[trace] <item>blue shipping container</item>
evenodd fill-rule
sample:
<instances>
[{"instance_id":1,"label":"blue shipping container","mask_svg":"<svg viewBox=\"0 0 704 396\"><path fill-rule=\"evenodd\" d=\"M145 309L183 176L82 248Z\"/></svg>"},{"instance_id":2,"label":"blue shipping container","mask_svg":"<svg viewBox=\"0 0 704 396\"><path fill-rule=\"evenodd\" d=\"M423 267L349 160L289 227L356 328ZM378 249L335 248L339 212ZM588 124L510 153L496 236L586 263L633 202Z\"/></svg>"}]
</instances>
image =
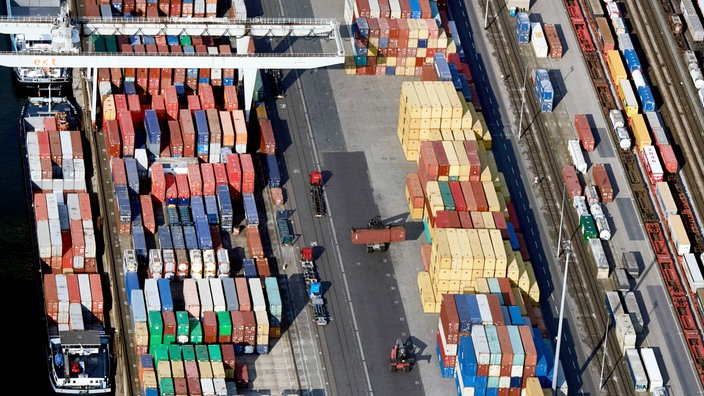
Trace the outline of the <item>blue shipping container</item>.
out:
<instances>
[{"instance_id":1,"label":"blue shipping container","mask_svg":"<svg viewBox=\"0 0 704 396\"><path fill-rule=\"evenodd\" d=\"M136 224L143 225L141 215L141 204L139 198L136 196L130 196L130 210L131 220L132 224Z\"/></svg>"},{"instance_id":2,"label":"blue shipping container","mask_svg":"<svg viewBox=\"0 0 704 396\"><path fill-rule=\"evenodd\" d=\"M131 304L132 290L139 290L141 291L140 287L139 278L137 272L126 272L125 276L125 280L126 290L128 298L128 304Z\"/></svg>"},{"instance_id":3,"label":"blue shipping container","mask_svg":"<svg viewBox=\"0 0 704 396\"><path fill-rule=\"evenodd\" d=\"M473 383L477 372L478 364L472 338L467 336L459 338L457 361L462 375L463 383L466 386L472 386L468 383Z\"/></svg>"},{"instance_id":4,"label":"blue shipping container","mask_svg":"<svg viewBox=\"0 0 704 396\"><path fill-rule=\"evenodd\" d=\"M476 295L463 295L467 303L469 309L470 317L470 323L473 325L481 325L482 321L481 314L479 309L477 300Z\"/></svg>"},{"instance_id":5,"label":"blue shipping container","mask_svg":"<svg viewBox=\"0 0 704 396\"><path fill-rule=\"evenodd\" d=\"M161 132L158 118L155 110L151 109L147 109L143 111L144 125L146 133L146 145L147 150L151 155L153 157L159 157L161 150Z\"/></svg>"},{"instance_id":6,"label":"blue shipping container","mask_svg":"<svg viewBox=\"0 0 704 396\"><path fill-rule=\"evenodd\" d=\"M166 226L160 226L157 231L159 244L159 249L174 249L171 235L170 228Z\"/></svg>"},{"instance_id":7,"label":"blue shipping container","mask_svg":"<svg viewBox=\"0 0 704 396\"><path fill-rule=\"evenodd\" d=\"M454 366L446 367L444 366L441 355L439 344L438 346L436 342L436 355L437 353L442 378L453 378L455 373Z\"/></svg>"},{"instance_id":8,"label":"blue shipping container","mask_svg":"<svg viewBox=\"0 0 704 396\"><path fill-rule=\"evenodd\" d=\"M531 28L529 16L526 12L519 12L516 16L516 32L517 38L519 43L529 43L530 39L530 34Z\"/></svg>"},{"instance_id":9,"label":"blue shipping container","mask_svg":"<svg viewBox=\"0 0 704 396\"><path fill-rule=\"evenodd\" d=\"M356 26L357 30L359 33L359 37L364 38L368 38L369 36L369 27L367 18L357 18L356 21Z\"/></svg>"},{"instance_id":10,"label":"blue shipping container","mask_svg":"<svg viewBox=\"0 0 704 396\"><path fill-rule=\"evenodd\" d=\"M520 245L516 234L514 224L513 226L512 222L508 221L509 222L506 222L508 234L509 234L509 239L511 246L513 250L517 251L520 249Z\"/></svg>"},{"instance_id":11,"label":"blue shipping container","mask_svg":"<svg viewBox=\"0 0 704 396\"><path fill-rule=\"evenodd\" d=\"M216 197L213 195L204 195L206 213L209 224L214 225L220 224L219 223L218 206Z\"/></svg>"},{"instance_id":12,"label":"blue shipping container","mask_svg":"<svg viewBox=\"0 0 704 396\"><path fill-rule=\"evenodd\" d=\"M243 195L243 201L245 213L245 217L248 225L259 225L259 220L258 211L256 206L256 202L253 194L249 192L245 192Z\"/></svg>"},{"instance_id":13,"label":"blue shipping container","mask_svg":"<svg viewBox=\"0 0 704 396\"><path fill-rule=\"evenodd\" d=\"M641 64L636 52L634 49L627 49L622 51L622 53L626 62L629 72L633 72L633 71L641 69Z\"/></svg>"},{"instance_id":14,"label":"blue shipping container","mask_svg":"<svg viewBox=\"0 0 704 396\"><path fill-rule=\"evenodd\" d=\"M652 94L651 88L647 85L638 87L638 93L643 111L655 111L655 103L654 98Z\"/></svg>"},{"instance_id":15,"label":"blue shipping container","mask_svg":"<svg viewBox=\"0 0 704 396\"><path fill-rule=\"evenodd\" d=\"M192 225L183 225L184 238L186 243L186 247L188 250L195 249L199 248L197 235L196 234L195 227Z\"/></svg>"},{"instance_id":16,"label":"blue shipping container","mask_svg":"<svg viewBox=\"0 0 704 396\"><path fill-rule=\"evenodd\" d=\"M173 249L186 249L185 241L182 229L180 225L171 225L171 233L173 245Z\"/></svg>"},{"instance_id":17,"label":"blue shipping container","mask_svg":"<svg viewBox=\"0 0 704 396\"><path fill-rule=\"evenodd\" d=\"M243 259L242 264L242 266L245 278L256 278L258 275L257 270L254 259Z\"/></svg>"},{"instance_id":18,"label":"blue shipping container","mask_svg":"<svg viewBox=\"0 0 704 396\"><path fill-rule=\"evenodd\" d=\"M523 325L523 318L521 314L520 309L518 306L509 306L508 309L511 319L511 324L514 325Z\"/></svg>"},{"instance_id":19,"label":"blue shipping container","mask_svg":"<svg viewBox=\"0 0 704 396\"><path fill-rule=\"evenodd\" d=\"M409 4L411 9L411 18L416 19L420 19L422 16L422 11L421 9L419 0L409 0Z\"/></svg>"},{"instance_id":20,"label":"blue shipping container","mask_svg":"<svg viewBox=\"0 0 704 396\"><path fill-rule=\"evenodd\" d=\"M171 290L171 280L164 278L158 278L157 281L157 286L158 288L162 311L173 311L174 307Z\"/></svg>"},{"instance_id":21,"label":"blue shipping container","mask_svg":"<svg viewBox=\"0 0 704 396\"><path fill-rule=\"evenodd\" d=\"M512 324L511 320L511 316L508 307L504 305L501 305L500 307L502 315L503 320L505 325L507 325Z\"/></svg>"},{"instance_id":22,"label":"blue shipping container","mask_svg":"<svg viewBox=\"0 0 704 396\"><path fill-rule=\"evenodd\" d=\"M273 188L277 188L281 186L281 180L280 171L278 166L278 162L275 154L266 154L266 160L268 172L268 182L269 186Z\"/></svg>"},{"instance_id":23,"label":"blue shipping container","mask_svg":"<svg viewBox=\"0 0 704 396\"><path fill-rule=\"evenodd\" d=\"M194 221L197 221L199 219L206 219L206 215L204 205L201 196L191 196L191 211Z\"/></svg>"},{"instance_id":24,"label":"blue shipping container","mask_svg":"<svg viewBox=\"0 0 704 396\"><path fill-rule=\"evenodd\" d=\"M136 290L132 290L131 295L130 302L130 309L132 316L132 324L139 322L147 322L147 317L146 304L144 294L140 288Z\"/></svg>"},{"instance_id":25,"label":"blue shipping container","mask_svg":"<svg viewBox=\"0 0 704 396\"><path fill-rule=\"evenodd\" d=\"M445 53L437 52L434 55L434 67L439 81L453 81L453 75L448 64L447 59L444 54Z\"/></svg>"},{"instance_id":26,"label":"blue shipping container","mask_svg":"<svg viewBox=\"0 0 704 396\"><path fill-rule=\"evenodd\" d=\"M125 95L130 95L137 94L135 81L133 80L125 80L123 83L123 91Z\"/></svg>"},{"instance_id":27,"label":"blue shipping container","mask_svg":"<svg viewBox=\"0 0 704 396\"><path fill-rule=\"evenodd\" d=\"M139 189L140 191L139 182L139 176L136 159L132 158L125 158L124 161L127 178L128 182L128 186L130 189L130 193L134 195L139 195Z\"/></svg>"},{"instance_id":28,"label":"blue shipping container","mask_svg":"<svg viewBox=\"0 0 704 396\"><path fill-rule=\"evenodd\" d=\"M148 258L147 253L148 255L147 245L144 231L144 227L141 225L133 225L131 228L132 233L133 247L138 258L145 262Z\"/></svg>"},{"instance_id":29,"label":"blue shipping container","mask_svg":"<svg viewBox=\"0 0 704 396\"><path fill-rule=\"evenodd\" d=\"M459 294L455 294L454 297L459 319L459 333L469 333L471 329L472 324L470 318L471 316L469 310L468 304L466 300L463 296Z\"/></svg>"},{"instance_id":30,"label":"blue shipping container","mask_svg":"<svg viewBox=\"0 0 704 396\"><path fill-rule=\"evenodd\" d=\"M210 228L208 224L207 219L204 218L195 220L195 227L196 233L198 240L198 248L202 250L213 249L212 238L210 231Z\"/></svg>"}]
</instances>

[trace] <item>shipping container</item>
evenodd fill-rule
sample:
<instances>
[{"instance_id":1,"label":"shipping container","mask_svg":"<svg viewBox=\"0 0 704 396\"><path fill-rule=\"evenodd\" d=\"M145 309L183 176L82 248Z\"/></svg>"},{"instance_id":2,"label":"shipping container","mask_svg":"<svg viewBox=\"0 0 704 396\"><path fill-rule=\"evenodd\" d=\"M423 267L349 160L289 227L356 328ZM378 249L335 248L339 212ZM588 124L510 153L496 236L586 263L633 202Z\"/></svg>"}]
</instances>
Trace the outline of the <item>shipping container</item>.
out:
<instances>
[{"instance_id":1,"label":"shipping container","mask_svg":"<svg viewBox=\"0 0 704 396\"><path fill-rule=\"evenodd\" d=\"M648 174L651 183L655 183L663 181L664 176L664 172L660 160L658 156L657 151L654 146L650 145L646 145L641 147L641 153L644 165Z\"/></svg>"},{"instance_id":2,"label":"shipping container","mask_svg":"<svg viewBox=\"0 0 704 396\"><path fill-rule=\"evenodd\" d=\"M690 290L694 294L699 289L704 287L704 280L697 257L694 253L685 253L682 258L682 264Z\"/></svg>"},{"instance_id":3,"label":"shipping container","mask_svg":"<svg viewBox=\"0 0 704 396\"><path fill-rule=\"evenodd\" d=\"M624 252L622 258L623 267L624 267L630 276L636 279L640 276L640 268L636 256L635 252Z\"/></svg>"},{"instance_id":4,"label":"shipping container","mask_svg":"<svg viewBox=\"0 0 704 396\"><path fill-rule=\"evenodd\" d=\"M604 164L592 164L592 177L595 183L599 190L603 202L612 202L614 198L613 195L613 190L606 168Z\"/></svg>"},{"instance_id":5,"label":"shipping container","mask_svg":"<svg viewBox=\"0 0 704 396\"><path fill-rule=\"evenodd\" d=\"M621 53L616 50L610 50L605 52L606 56L606 62L609 69L610 76L615 83L619 81L628 79L628 74L622 60ZM616 111L620 113L620 109Z\"/></svg>"},{"instance_id":6,"label":"shipping container","mask_svg":"<svg viewBox=\"0 0 704 396\"><path fill-rule=\"evenodd\" d=\"M568 150L573 161L573 163L577 171L585 175L587 171L587 164L580 145L580 141L575 139L568 139Z\"/></svg>"},{"instance_id":7,"label":"shipping container","mask_svg":"<svg viewBox=\"0 0 704 396\"><path fill-rule=\"evenodd\" d=\"M531 36L530 41L534 51L536 58L547 58L549 50L548 42L543 31L542 26L540 22L531 23Z\"/></svg>"},{"instance_id":8,"label":"shipping container","mask_svg":"<svg viewBox=\"0 0 704 396\"><path fill-rule=\"evenodd\" d=\"M632 383L636 392L646 392L648 389L648 377L637 349L633 348L628 348L626 351L626 358L628 365Z\"/></svg>"},{"instance_id":9,"label":"shipping container","mask_svg":"<svg viewBox=\"0 0 704 396\"><path fill-rule=\"evenodd\" d=\"M694 42L699 42L704 41L704 28L701 20L692 1L690 0L680 0L679 7L683 17L684 17L687 28L687 32Z\"/></svg>"},{"instance_id":10,"label":"shipping container","mask_svg":"<svg viewBox=\"0 0 704 396\"><path fill-rule=\"evenodd\" d=\"M553 98L554 94L548 71L545 69L534 69L531 75L534 86L534 92L539 103L540 110L544 112L552 112L553 104Z\"/></svg>"},{"instance_id":11,"label":"shipping container","mask_svg":"<svg viewBox=\"0 0 704 396\"><path fill-rule=\"evenodd\" d=\"M586 114L576 114L574 120L575 127L578 136L582 145L583 149L588 152L593 151L595 147L595 140Z\"/></svg>"},{"instance_id":12,"label":"shipping container","mask_svg":"<svg viewBox=\"0 0 704 396\"><path fill-rule=\"evenodd\" d=\"M678 209L671 191L670 188L669 183L663 181L655 183L655 193L661 213L665 216L674 215L678 213Z\"/></svg>"},{"instance_id":13,"label":"shipping container","mask_svg":"<svg viewBox=\"0 0 704 396\"><path fill-rule=\"evenodd\" d=\"M589 238L588 241L589 245L596 267L596 273L597 279L607 279L609 275L610 271L610 265L608 261L607 257L604 251L601 239L597 238Z\"/></svg>"},{"instance_id":14,"label":"shipping container","mask_svg":"<svg viewBox=\"0 0 704 396\"><path fill-rule=\"evenodd\" d=\"M617 81L618 91L619 97L622 103L625 112L628 117L632 117L638 115L639 110L639 106L635 95L631 81L627 79L624 79Z\"/></svg>"},{"instance_id":15,"label":"shipping container","mask_svg":"<svg viewBox=\"0 0 704 396\"><path fill-rule=\"evenodd\" d=\"M526 12L518 12L516 15L516 35L519 43L529 43L530 39L530 35L531 25L528 13Z\"/></svg>"},{"instance_id":16,"label":"shipping container","mask_svg":"<svg viewBox=\"0 0 704 396\"><path fill-rule=\"evenodd\" d=\"M550 57L554 59L558 59L562 58L563 53L563 49L560 38L557 32L555 25L550 23L544 23L544 31L548 44L550 53Z\"/></svg>"},{"instance_id":17,"label":"shipping container","mask_svg":"<svg viewBox=\"0 0 704 396\"><path fill-rule=\"evenodd\" d=\"M574 199L574 197L582 195L582 188L581 183L576 172L574 165L567 164L563 165L562 174L565 185L570 198Z\"/></svg>"},{"instance_id":18,"label":"shipping container","mask_svg":"<svg viewBox=\"0 0 704 396\"><path fill-rule=\"evenodd\" d=\"M644 347L639 350L642 360L649 382L648 391L655 392L657 388L660 388L664 386L664 383L661 371L653 348L648 348Z\"/></svg>"},{"instance_id":19,"label":"shipping container","mask_svg":"<svg viewBox=\"0 0 704 396\"><path fill-rule=\"evenodd\" d=\"M603 53L605 53L608 51L614 50L615 44L611 29L611 26L605 17L596 17L595 19L597 26L598 34L598 38L599 44Z\"/></svg>"}]
</instances>

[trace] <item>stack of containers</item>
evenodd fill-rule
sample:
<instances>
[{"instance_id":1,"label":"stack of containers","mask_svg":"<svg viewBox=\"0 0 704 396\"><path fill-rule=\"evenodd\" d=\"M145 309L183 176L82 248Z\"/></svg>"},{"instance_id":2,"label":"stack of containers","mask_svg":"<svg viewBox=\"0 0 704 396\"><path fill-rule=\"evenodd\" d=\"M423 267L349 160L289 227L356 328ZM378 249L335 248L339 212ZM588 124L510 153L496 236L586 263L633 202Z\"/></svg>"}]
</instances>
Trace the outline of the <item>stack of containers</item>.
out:
<instances>
[{"instance_id":1,"label":"stack of containers","mask_svg":"<svg viewBox=\"0 0 704 396\"><path fill-rule=\"evenodd\" d=\"M487 142L491 141L490 136L483 117L475 111L473 105L467 102L456 90L452 82L448 81L419 81L417 82L403 82L401 92L399 118L397 133L407 160L417 160L419 155L420 142L427 140L465 140L465 135L474 134L477 139L483 139Z\"/></svg>"},{"instance_id":2,"label":"stack of containers","mask_svg":"<svg viewBox=\"0 0 704 396\"><path fill-rule=\"evenodd\" d=\"M104 301L99 274L47 274L43 275L43 290L45 307L49 321L49 335L58 335L58 331L71 330L79 330L97 328L102 328L104 319Z\"/></svg>"},{"instance_id":3,"label":"stack of containers","mask_svg":"<svg viewBox=\"0 0 704 396\"><path fill-rule=\"evenodd\" d=\"M516 35L519 43L525 44L530 42L531 36L531 24L528 13L524 12L520 12L516 14Z\"/></svg>"},{"instance_id":4,"label":"stack of containers","mask_svg":"<svg viewBox=\"0 0 704 396\"><path fill-rule=\"evenodd\" d=\"M269 318L269 337L273 338L277 338L281 336L282 313L283 306L280 291L276 277L266 277L264 281L266 292L266 298L268 306Z\"/></svg>"},{"instance_id":5,"label":"stack of containers","mask_svg":"<svg viewBox=\"0 0 704 396\"><path fill-rule=\"evenodd\" d=\"M547 69L541 69L537 68L531 74L531 78L533 82L535 94L538 100L541 111L546 112L552 112L553 104L553 89Z\"/></svg>"},{"instance_id":6,"label":"stack of containers","mask_svg":"<svg viewBox=\"0 0 704 396\"><path fill-rule=\"evenodd\" d=\"M457 49L455 42L449 39L445 28L441 26L437 17L437 6L435 2L424 0L417 2L395 2L393 8L388 7L389 3L381 3L358 0L355 4L353 25L354 37L354 55L346 60L345 69L348 74L367 75L395 75L420 76L424 65L433 63L435 53L455 53ZM382 4L386 7L378 7Z\"/></svg>"}]
</instances>

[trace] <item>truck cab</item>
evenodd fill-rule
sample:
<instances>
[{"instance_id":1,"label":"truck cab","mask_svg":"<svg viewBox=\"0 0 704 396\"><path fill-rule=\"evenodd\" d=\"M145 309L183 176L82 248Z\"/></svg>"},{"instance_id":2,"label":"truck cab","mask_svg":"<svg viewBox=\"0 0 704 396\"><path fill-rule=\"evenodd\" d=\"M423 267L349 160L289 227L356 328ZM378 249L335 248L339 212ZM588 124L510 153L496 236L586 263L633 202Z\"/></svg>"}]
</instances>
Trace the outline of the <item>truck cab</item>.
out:
<instances>
[{"instance_id":1,"label":"truck cab","mask_svg":"<svg viewBox=\"0 0 704 396\"><path fill-rule=\"evenodd\" d=\"M123 272L138 272L138 262L136 256L135 249L124 249L123 252Z\"/></svg>"}]
</instances>

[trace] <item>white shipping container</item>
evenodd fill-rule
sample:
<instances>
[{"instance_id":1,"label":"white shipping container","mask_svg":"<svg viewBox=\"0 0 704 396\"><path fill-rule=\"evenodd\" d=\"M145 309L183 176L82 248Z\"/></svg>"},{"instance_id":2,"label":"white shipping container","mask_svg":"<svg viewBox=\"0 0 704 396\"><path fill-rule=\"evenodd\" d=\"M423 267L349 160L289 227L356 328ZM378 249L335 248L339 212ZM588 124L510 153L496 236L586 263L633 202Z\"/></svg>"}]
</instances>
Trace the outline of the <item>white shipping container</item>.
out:
<instances>
[{"instance_id":1,"label":"white shipping container","mask_svg":"<svg viewBox=\"0 0 704 396\"><path fill-rule=\"evenodd\" d=\"M580 142L578 139L569 139L568 142L568 149L574 164L578 172L583 173L583 174L587 172L587 164L583 155Z\"/></svg>"},{"instance_id":2,"label":"white shipping container","mask_svg":"<svg viewBox=\"0 0 704 396\"><path fill-rule=\"evenodd\" d=\"M606 4L606 14L608 14L610 19L614 19L622 17L621 16L620 11L618 5L615 1L607 1Z\"/></svg>"},{"instance_id":3,"label":"white shipping container","mask_svg":"<svg viewBox=\"0 0 704 396\"><path fill-rule=\"evenodd\" d=\"M638 352L635 348L630 348L626 350L626 358L634 387L635 392L646 392L648 389L648 378L642 363L640 356Z\"/></svg>"},{"instance_id":4,"label":"white shipping container","mask_svg":"<svg viewBox=\"0 0 704 396\"><path fill-rule=\"evenodd\" d=\"M202 251L203 265L203 273L204 271L203 277L206 278L215 277L216 273L217 265L214 250L210 249L206 249Z\"/></svg>"},{"instance_id":5,"label":"white shipping container","mask_svg":"<svg viewBox=\"0 0 704 396\"><path fill-rule=\"evenodd\" d=\"M48 220L58 220L59 216L57 196L54 194L49 193L45 194L48 216Z\"/></svg>"},{"instance_id":6,"label":"white shipping container","mask_svg":"<svg viewBox=\"0 0 704 396\"><path fill-rule=\"evenodd\" d=\"M500 376L501 366L498 364L491 364L493 365L489 365L489 369L488 374L489 377L498 377Z\"/></svg>"},{"instance_id":7,"label":"white shipping container","mask_svg":"<svg viewBox=\"0 0 704 396\"><path fill-rule=\"evenodd\" d=\"M150 276L156 278L160 278L163 272L163 262L160 249L149 249L148 258L148 269Z\"/></svg>"},{"instance_id":8,"label":"white shipping container","mask_svg":"<svg viewBox=\"0 0 704 396\"><path fill-rule=\"evenodd\" d=\"M648 391L653 392L658 388L664 386L664 383L661 371L654 352L653 348L641 348L640 353L642 360L649 382Z\"/></svg>"},{"instance_id":9,"label":"white shipping container","mask_svg":"<svg viewBox=\"0 0 704 396\"><path fill-rule=\"evenodd\" d=\"M161 302L157 282L157 280L153 278L146 278L144 282L144 289L145 301L147 312L152 311L162 311Z\"/></svg>"},{"instance_id":10,"label":"white shipping container","mask_svg":"<svg viewBox=\"0 0 704 396\"><path fill-rule=\"evenodd\" d=\"M90 258L96 258L96 253L97 249L94 230L92 220L83 220L84 241L85 245L85 257Z\"/></svg>"},{"instance_id":11,"label":"white shipping container","mask_svg":"<svg viewBox=\"0 0 704 396\"><path fill-rule=\"evenodd\" d=\"M49 227L50 235L52 250L52 257L62 257L63 253L62 244L61 229L59 220L53 220L49 219Z\"/></svg>"},{"instance_id":12,"label":"white shipping container","mask_svg":"<svg viewBox=\"0 0 704 396\"><path fill-rule=\"evenodd\" d=\"M27 154L29 158L39 158L39 153L40 153L38 141L38 135L33 132L28 132L26 138L26 144Z\"/></svg>"},{"instance_id":13,"label":"white shipping container","mask_svg":"<svg viewBox=\"0 0 704 396\"><path fill-rule=\"evenodd\" d=\"M78 275L78 281L80 294L81 304L89 311L92 307L92 298L91 291L89 274L83 273Z\"/></svg>"},{"instance_id":14,"label":"white shipping container","mask_svg":"<svg viewBox=\"0 0 704 396\"><path fill-rule=\"evenodd\" d=\"M531 24L531 37L530 41L532 45L536 58L547 58L549 50L547 41L543 31L541 23L537 22Z\"/></svg>"},{"instance_id":15,"label":"white shipping container","mask_svg":"<svg viewBox=\"0 0 704 396\"><path fill-rule=\"evenodd\" d=\"M621 17L612 19L612 25L617 35L621 34L622 35L628 34L625 23Z\"/></svg>"},{"instance_id":16,"label":"white shipping container","mask_svg":"<svg viewBox=\"0 0 704 396\"><path fill-rule=\"evenodd\" d=\"M45 259L50 259L52 256L52 246L50 233L49 226L49 220L41 220L37 222L37 238L39 253L40 258Z\"/></svg>"},{"instance_id":17,"label":"white shipping container","mask_svg":"<svg viewBox=\"0 0 704 396\"><path fill-rule=\"evenodd\" d=\"M62 196L63 197L64 188L63 179L53 179L52 182L52 186L51 188L55 194L59 196L59 202L63 202Z\"/></svg>"},{"instance_id":18,"label":"white shipping container","mask_svg":"<svg viewBox=\"0 0 704 396\"><path fill-rule=\"evenodd\" d=\"M218 276L224 278L228 278L230 273L230 266L229 255L227 249L221 248L217 252L218 272Z\"/></svg>"},{"instance_id":19,"label":"white shipping container","mask_svg":"<svg viewBox=\"0 0 704 396\"><path fill-rule=\"evenodd\" d=\"M596 204L600 202L600 196L596 186L594 185L587 185L585 188L585 194L586 200L588 205L591 205Z\"/></svg>"},{"instance_id":20,"label":"white shipping container","mask_svg":"<svg viewBox=\"0 0 704 396\"><path fill-rule=\"evenodd\" d=\"M624 294L624 305L626 312L630 315L632 323L637 334L641 334L643 329L643 321L639 306L635 294L632 292L628 292Z\"/></svg>"},{"instance_id":21,"label":"white shipping container","mask_svg":"<svg viewBox=\"0 0 704 396\"><path fill-rule=\"evenodd\" d=\"M369 4L370 18L380 18L380 10L378 0L369 0L368 2Z\"/></svg>"},{"instance_id":22,"label":"white shipping container","mask_svg":"<svg viewBox=\"0 0 704 396\"><path fill-rule=\"evenodd\" d=\"M493 320L489 306L487 296L484 294L476 294L476 299L480 313L483 325L493 325Z\"/></svg>"},{"instance_id":23,"label":"white shipping container","mask_svg":"<svg viewBox=\"0 0 704 396\"><path fill-rule=\"evenodd\" d=\"M610 266L602 245L601 239L595 238L589 238L589 246L596 265L597 279L607 279L609 275L610 270Z\"/></svg>"},{"instance_id":24,"label":"white shipping container","mask_svg":"<svg viewBox=\"0 0 704 396\"><path fill-rule=\"evenodd\" d=\"M220 154L219 156L221 145L221 143L210 143L209 148L209 153L214 153L213 155L209 155L208 159L209 159L208 163L219 163L220 159Z\"/></svg>"},{"instance_id":25,"label":"white shipping container","mask_svg":"<svg viewBox=\"0 0 704 396\"><path fill-rule=\"evenodd\" d=\"M189 249L190 263L190 274L192 278L197 279L202 278L203 270L203 265L202 254L200 249Z\"/></svg>"},{"instance_id":26,"label":"white shipping container","mask_svg":"<svg viewBox=\"0 0 704 396\"><path fill-rule=\"evenodd\" d=\"M694 84L697 89L704 88L704 76L700 68L693 68L689 70L690 74L690 76Z\"/></svg>"},{"instance_id":27,"label":"white shipping container","mask_svg":"<svg viewBox=\"0 0 704 396\"><path fill-rule=\"evenodd\" d=\"M578 195L580 196L575 196L573 199L573 205L576 210L577 216L579 217L583 216L587 216L589 215L589 211L587 207L586 199L584 196Z\"/></svg>"},{"instance_id":28,"label":"white shipping container","mask_svg":"<svg viewBox=\"0 0 704 396\"><path fill-rule=\"evenodd\" d=\"M134 152L134 156L137 162L137 168L140 180L142 179L146 179L148 174L148 157L146 148L135 148Z\"/></svg>"},{"instance_id":29,"label":"white shipping container","mask_svg":"<svg viewBox=\"0 0 704 396\"><path fill-rule=\"evenodd\" d=\"M594 217L594 221L596 226L599 233L599 237L603 240L607 241L610 240L612 235L611 232L607 217L602 215L603 216Z\"/></svg>"},{"instance_id":30,"label":"white shipping container","mask_svg":"<svg viewBox=\"0 0 704 396\"><path fill-rule=\"evenodd\" d=\"M196 283L196 279L192 278L184 278L183 281L183 292L185 308L190 315L195 318L201 318L201 310L197 284ZM186 341L177 341L180 342L187 342L189 337L186 337Z\"/></svg>"},{"instance_id":31,"label":"white shipping container","mask_svg":"<svg viewBox=\"0 0 704 396\"><path fill-rule=\"evenodd\" d=\"M458 344L448 343L445 336L444 329L440 320L439 319L438 326L440 334L441 342L440 348L443 350L446 356L456 356L458 352Z\"/></svg>"},{"instance_id":32,"label":"white shipping container","mask_svg":"<svg viewBox=\"0 0 704 396\"><path fill-rule=\"evenodd\" d=\"M225 378L213 378L212 380L213 382L215 394L217 396L225 396L230 395L230 393L228 393L227 384ZM237 393L232 393L232 394L236 394Z\"/></svg>"},{"instance_id":33,"label":"white shipping container","mask_svg":"<svg viewBox=\"0 0 704 396\"><path fill-rule=\"evenodd\" d=\"M612 317L612 321L614 321L614 316L623 313L623 304L621 300L620 296L618 292L609 290L610 291L606 291L606 297L607 307Z\"/></svg>"},{"instance_id":34,"label":"white shipping container","mask_svg":"<svg viewBox=\"0 0 704 396\"><path fill-rule=\"evenodd\" d=\"M72 266L74 270L80 270L84 268L85 264L85 260L84 256L74 256L72 262Z\"/></svg>"},{"instance_id":35,"label":"white shipping container","mask_svg":"<svg viewBox=\"0 0 704 396\"><path fill-rule=\"evenodd\" d=\"M477 359L477 364L483 364L488 365L490 362L491 354L485 331L483 326L473 326L472 328L471 335Z\"/></svg>"},{"instance_id":36,"label":"white shipping container","mask_svg":"<svg viewBox=\"0 0 704 396\"><path fill-rule=\"evenodd\" d=\"M68 193L67 196L67 204L69 215L69 220L82 220L80 208L80 204L78 194L74 193Z\"/></svg>"},{"instance_id":37,"label":"white shipping container","mask_svg":"<svg viewBox=\"0 0 704 396\"><path fill-rule=\"evenodd\" d=\"M655 186L656 197L661 210L665 216L674 215L678 214L678 209L668 183L666 182L657 182Z\"/></svg>"},{"instance_id":38,"label":"white shipping container","mask_svg":"<svg viewBox=\"0 0 704 396\"><path fill-rule=\"evenodd\" d=\"M201 313L208 311L214 311L213 301L210 286L209 280L201 278L196 280L198 290L198 294L200 299Z\"/></svg>"},{"instance_id":39,"label":"white shipping container","mask_svg":"<svg viewBox=\"0 0 704 396\"><path fill-rule=\"evenodd\" d=\"M74 186L73 187L75 191L87 191L85 178L85 174L80 178L76 178L73 182Z\"/></svg>"},{"instance_id":40,"label":"white shipping container","mask_svg":"<svg viewBox=\"0 0 704 396\"><path fill-rule=\"evenodd\" d=\"M395 19L397 19L401 18L401 9L399 0L389 0L390 12L390 18Z\"/></svg>"},{"instance_id":41,"label":"white shipping container","mask_svg":"<svg viewBox=\"0 0 704 396\"><path fill-rule=\"evenodd\" d=\"M686 277L690 287L690 289L694 294L698 288L704 288L704 279L695 254L691 253L687 253L683 255L683 259L685 272Z\"/></svg>"},{"instance_id":42,"label":"white shipping container","mask_svg":"<svg viewBox=\"0 0 704 396\"><path fill-rule=\"evenodd\" d=\"M664 174L662 166L655 147L651 145L644 145L642 149L644 158L646 159L646 165L654 180L662 180Z\"/></svg>"},{"instance_id":43,"label":"white shipping container","mask_svg":"<svg viewBox=\"0 0 704 396\"><path fill-rule=\"evenodd\" d=\"M226 302L223 288L221 279L216 278L209 279L213 303L213 310L217 312L226 311Z\"/></svg>"},{"instance_id":44,"label":"white shipping container","mask_svg":"<svg viewBox=\"0 0 704 396\"><path fill-rule=\"evenodd\" d=\"M252 298L252 311L266 311L266 301L264 297L263 290L260 278L257 277L253 278L249 278L248 282L250 294Z\"/></svg>"},{"instance_id":45,"label":"white shipping container","mask_svg":"<svg viewBox=\"0 0 704 396\"><path fill-rule=\"evenodd\" d=\"M69 324L71 330L85 330L83 318L83 311L82 307L80 303L70 303L69 310Z\"/></svg>"},{"instance_id":46,"label":"white shipping container","mask_svg":"<svg viewBox=\"0 0 704 396\"><path fill-rule=\"evenodd\" d=\"M162 253L163 265L163 277L168 279L172 279L175 275L176 269L176 260L175 253L173 249L163 249Z\"/></svg>"},{"instance_id":47,"label":"white shipping container","mask_svg":"<svg viewBox=\"0 0 704 396\"><path fill-rule=\"evenodd\" d=\"M71 139L71 131L59 131L60 143L62 153L62 157L67 158L73 158L73 155Z\"/></svg>"},{"instance_id":48,"label":"white shipping container","mask_svg":"<svg viewBox=\"0 0 704 396\"><path fill-rule=\"evenodd\" d=\"M617 339L624 353L629 348L635 348L637 335L636 334L629 314L625 313L620 313L622 314L615 315L615 328Z\"/></svg>"},{"instance_id":49,"label":"white shipping container","mask_svg":"<svg viewBox=\"0 0 704 396\"><path fill-rule=\"evenodd\" d=\"M201 395L206 396L214 396L215 394L215 389L214 387L212 378L200 378L201 391Z\"/></svg>"},{"instance_id":50,"label":"white shipping container","mask_svg":"<svg viewBox=\"0 0 704 396\"><path fill-rule=\"evenodd\" d=\"M226 311L239 311L239 303L235 284L234 279L230 277L221 278L222 286L226 302Z\"/></svg>"},{"instance_id":51,"label":"white shipping container","mask_svg":"<svg viewBox=\"0 0 704 396\"><path fill-rule=\"evenodd\" d=\"M205 12L205 0L194 0L193 3L193 16L197 16L201 17L204 16Z\"/></svg>"}]
</instances>

